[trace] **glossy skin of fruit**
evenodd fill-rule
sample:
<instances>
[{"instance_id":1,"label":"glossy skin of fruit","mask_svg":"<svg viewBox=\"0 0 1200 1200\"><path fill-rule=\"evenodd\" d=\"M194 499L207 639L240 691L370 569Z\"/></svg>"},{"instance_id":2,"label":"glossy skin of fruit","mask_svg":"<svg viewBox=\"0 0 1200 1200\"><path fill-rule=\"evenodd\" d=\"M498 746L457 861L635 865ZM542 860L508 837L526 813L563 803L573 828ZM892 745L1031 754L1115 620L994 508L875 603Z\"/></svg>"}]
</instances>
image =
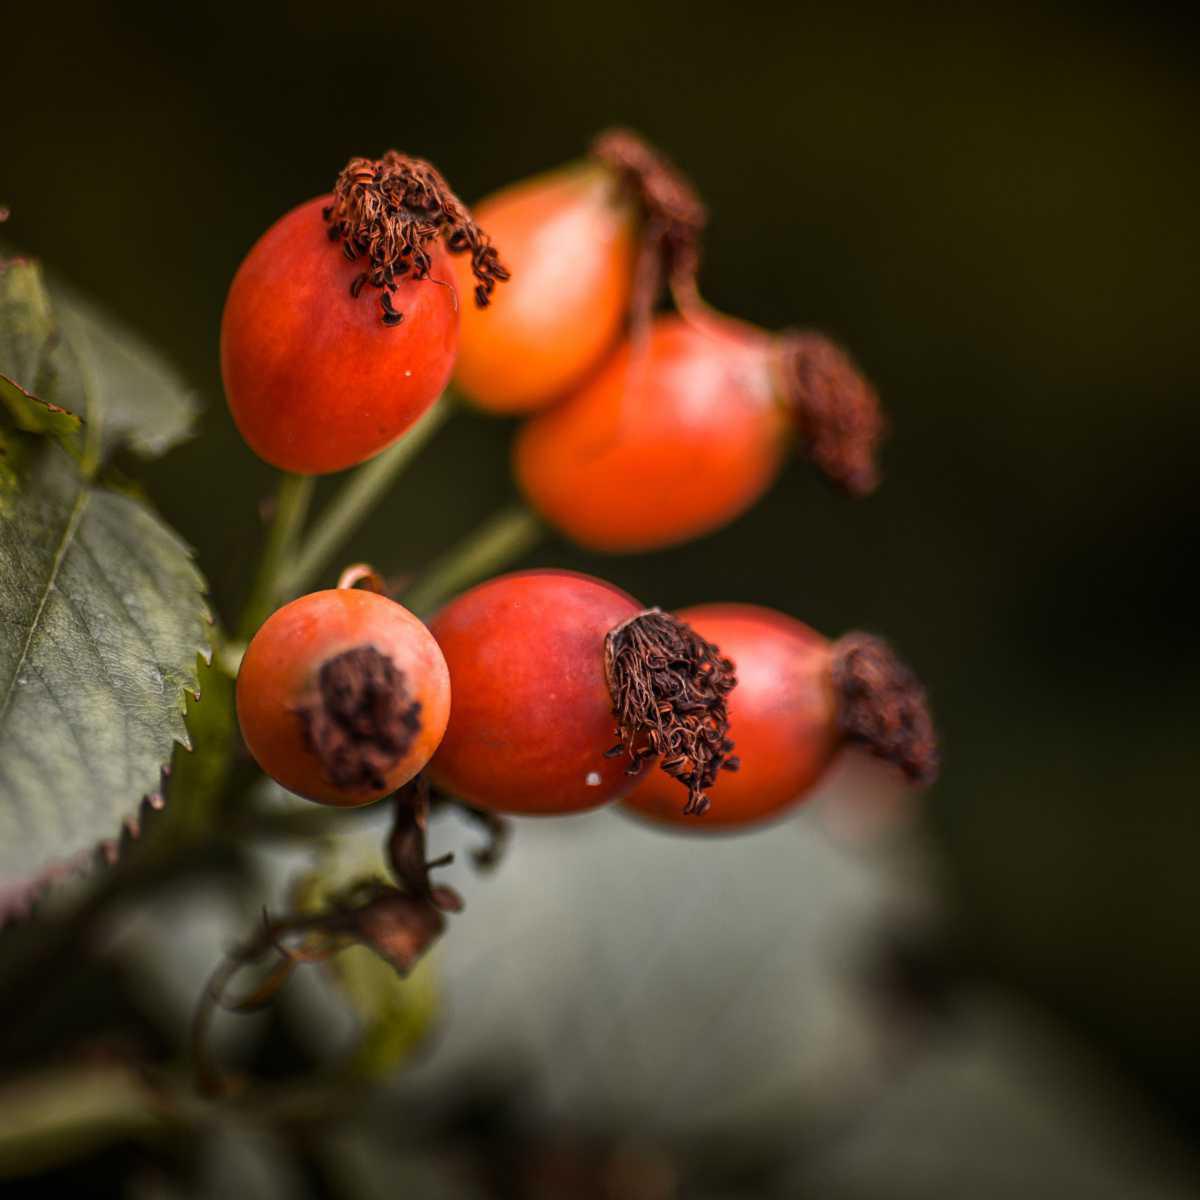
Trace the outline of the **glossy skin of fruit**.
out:
<instances>
[{"instance_id":1,"label":"glossy skin of fruit","mask_svg":"<svg viewBox=\"0 0 1200 1200\"><path fill-rule=\"evenodd\" d=\"M586 162L515 184L474 206L477 218L501 247L512 278L484 310L464 306L455 383L478 408L500 414L529 413L552 403L583 378L617 341L628 310L636 257L637 212L630 200L621 196L614 175L600 163ZM453 263L461 295L470 296L469 262L456 258Z\"/></svg>"},{"instance_id":2,"label":"glossy skin of fruit","mask_svg":"<svg viewBox=\"0 0 1200 1200\"><path fill-rule=\"evenodd\" d=\"M775 393L771 339L751 327L728 320L699 327L677 316L657 318L644 342L627 339L598 373L560 405L526 423L515 442L514 467L519 485L539 513L576 542L591 549L610 552L648 551L680 543L721 527L752 506L776 478L788 448L789 420Z\"/></svg>"},{"instance_id":3,"label":"glossy skin of fruit","mask_svg":"<svg viewBox=\"0 0 1200 1200\"><path fill-rule=\"evenodd\" d=\"M450 677L438 645L422 622L399 604L375 593L347 587L310 593L280 608L263 624L246 649L237 680L237 712L244 740L261 768L289 790L314 801L335 806L356 806L377 800L399 788L424 767L441 740L450 712ZM306 737L305 715L321 703L320 674L325 663L364 646L386 657L402 677L405 703L420 703L414 718L417 728L406 731L404 752L389 758L376 787L360 783L338 786Z\"/></svg>"},{"instance_id":4,"label":"glossy skin of fruit","mask_svg":"<svg viewBox=\"0 0 1200 1200\"><path fill-rule=\"evenodd\" d=\"M370 458L403 434L442 392L452 370L458 338L459 308L448 254L437 244L428 248L434 262L427 280L400 279L392 301L405 320L393 327L383 324L370 288L354 299L349 290L364 266L348 260L336 242L330 241L322 212L331 196L310 199L277 221L252 248L236 274L224 310L221 337L221 368L230 410L241 434L260 458L281 469L300 474L320 474L342 470Z\"/></svg>"},{"instance_id":5,"label":"glossy skin of fruit","mask_svg":"<svg viewBox=\"0 0 1200 1200\"><path fill-rule=\"evenodd\" d=\"M722 772L709 792L711 809L701 818L682 816L685 789L661 772L647 771L623 803L627 811L650 820L700 832L717 832L752 825L779 815L801 799L812 789L832 762L842 742L837 727L831 643L804 624L774 610L740 603L696 606L676 614L733 660L739 682L729 697L730 732L741 764L736 772Z\"/></svg>"},{"instance_id":6,"label":"glossy skin of fruit","mask_svg":"<svg viewBox=\"0 0 1200 1200\"><path fill-rule=\"evenodd\" d=\"M431 780L450 794L494 811L523 814L560 814L597 807L629 791L636 779L626 773L628 758L603 756L617 741L604 663L604 642L609 630L641 611L641 605L619 589L591 577L563 571L529 571L502 576L479 585L450 602L429 623L448 664L455 700L446 734L428 769Z\"/></svg>"}]
</instances>

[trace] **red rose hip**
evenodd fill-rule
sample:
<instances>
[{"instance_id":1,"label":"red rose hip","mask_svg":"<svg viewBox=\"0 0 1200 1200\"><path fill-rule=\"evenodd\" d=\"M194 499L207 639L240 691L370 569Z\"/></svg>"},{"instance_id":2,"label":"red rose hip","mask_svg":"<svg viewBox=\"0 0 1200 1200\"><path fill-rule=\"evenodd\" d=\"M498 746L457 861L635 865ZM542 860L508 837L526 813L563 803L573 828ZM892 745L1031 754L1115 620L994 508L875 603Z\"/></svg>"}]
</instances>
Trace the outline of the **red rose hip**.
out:
<instances>
[{"instance_id":1,"label":"red rose hip","mask_svg":"<svg viewBox=\"0 0 1200 1200\"><path fill-rule=\"evenodd\" d=\"M709 810L700 822L682 819L679 785L664 776L648 774L623 802L628 811L663 823L716 832L756 824L781 814L803 800L818 782L843 746L856 744L897 765L912 783L929 783L938 771L936 738L922 688L914 676L879 638L854 633L832 642L799 621L771 609L741 604L712 604L683 610L678 614L704 639L718 643L734 664L739 685L729 698L730 736L736 741L742 767L734 774L721 776L711 790Z\"/></svg>"},{"instance_id":2,"label":"red rose hip","mask_svg":"<svg viewBox=\"0 0 1200 1200\"><path fill-rule=\"evenodd\" d=\"M237 679L237 712L244 740L261 768L286 788L309 799L334 806L357 806L388 796L422 770L442 738L450 711L450 682L443 655L426 627L402 605L373 592L342 587L305 595L277 610L260 628L245 651Z\"/></svg>"},{"instance_id":3,"label":"red rose hip","mask_svg":"<svg viewBox=\"0 0 1200 1200\"><path fill-rule=\"evenodd\" d=\"M876 484L874 456L882 424L875 394L844 355L820 335L772 335L737 320L694 315L656 318L645 340L629 337L598 372L561 404L526 423L514 444L514 470L520 486L538 513L580 545L606 552L648 551L683 542L724 526L753 505L775 481L797 432L808 454L832 480L854 495L870 491Z\"/></svg>"},{"instance_id":4,"label":"red rose hip","mask_svg":"<svg viewBox=\"0 0 1200 1200\"><path fill-rule=\"evenodd\" d=\"M448 662L455 700L446 734L428 769L431 780L440 788L475 805L506 813L541 814L567 813L597 807L629 791L643 762L654 758L685 785L673 784L693 808L704 806L703 792L728 754L724 699L734 682L726 664L682 623L656 610L647 611L626 593L600 580L568 571L518 572L485 582L450 602L429 624Z\"/></svg>"},{"instance_id":5,"label":"red rose hip","mask_svg":"<svg viewBox=\"0 0 1200 1200\"><path fill-rule=\"evenodd\" d=\"M474 206L479 219L503 248L514 279L485 311L464 311L454 382L482 410L510 414L535 412L558 400L595 368L615 345L632 314L649 310L662 279L694 274L697 240L705 219L704 209L688 184L672 166L633 133L613 129L597 138L587 159L509 186ZM465 280L466 266L455 264L459 277Z\"/></svg>"},{"instance_id":6,"label":"red rose hip","mask_svg":"<svg viewBox=\"0 0 1200 1200\"><path fill-rule=\"evenodd\" d=\"M496 281L508 277L486 237L431 164L390 151L381 160L353 159L339 177L332 195L309 200L281 218L260 238L237 270L221 321L221 368L230 409L241 434L258 455L276 467L303 475L339 471L372 457L409 429L443 390L455 361L460 314L449 254L468 254L476 304L486 304Z\"/></svg>"}]
</instances>

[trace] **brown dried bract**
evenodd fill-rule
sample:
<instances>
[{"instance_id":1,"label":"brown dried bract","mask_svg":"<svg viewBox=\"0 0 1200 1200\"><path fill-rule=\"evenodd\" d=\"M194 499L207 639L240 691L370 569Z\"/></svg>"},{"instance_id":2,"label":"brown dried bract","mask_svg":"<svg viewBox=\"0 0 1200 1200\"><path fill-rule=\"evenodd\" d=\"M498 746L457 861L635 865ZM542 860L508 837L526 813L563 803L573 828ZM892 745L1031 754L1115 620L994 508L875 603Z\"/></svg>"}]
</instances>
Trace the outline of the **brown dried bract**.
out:
<instances>
[{"instance_id":1,"label":"brown dried bract","mask_svg":"<svg viewBox=\"0 0 1200 1200\"><path fill-rule=\"evenodd\" d=\"M453 860L453 854L428 862L426 855L426 838L431 801L431 788L425 776L419 775L398 790L394 798L394 824L387 843L387 855L395 879L400 888L408 894L425 898L447 911L458 911L462 906L461 900L452 889L435 886L430 882L428 871L434 867L445 865Z\"/></svg>"},{"instance_id":2,"label":"brown dried bract","mask_svg":"<svg viewBox=\"0 0 1200 1200\"><path fill-rule=\"evenodd\" d=\"M832 482L853 496L866 496L879 485L877 452L886 428L876 392L847 355L826 337L812 333L795 333L781 338L786 398L804 440L808 455Z\"/></svg>"},{"instance_id":3,"label":"brown dried bract","mask_svg":"<svg viewBox=\"0 0 1200 1200\"><path fill-rule=\"evenodd\" d=\"M386 774L407 751L420 727L420 703L409 698L403 675L388 657L366 644L339 654L322 665L318 675L318 702L299 710L306 744L318 756L327 778L338 787L384 788Z\"/></svg>"},{"instance_id":4,"label":"brown dried bract","mask_svg":"<svg viewBox=\"0 0 1200 1200\"><path fill-rule=\"evenodd\" d=\"M917 677L883 640L864 633L851 633L834 643L833 680L838 699L838 723L844 738L863 745L875 755L898 766L912 783L927 784L935 780L939 767L937 739L925 692Z\"/></svg>"},{"instance_id":5,"label":"brown dried bract","mask_svg":"<svg viewBox=\"0 0 1200 1200\"><path fill-rule=\"evenodd\" d=\"M630 130L615 128L603 132L594 139L591 149L592 156L618 173L624 184L633 190L644 215L643 239L634 292L633 310L635 315L648 315L664 279L691 291L698 265L700 236L707 222L707 212L690 181L663 155Z\"/></svg>"},{"instance_id":6,"label":"brown dried bract","mask_svg":"<svg viewBox=\"0 0 1200 1200\"><path fill-rule=\"evenodd\" d=\"M491 871L498 867L506 852L513 833L512 822L503 816L488 809L475 806L431 785L429 791L431 809L452 809L477 826L485 836L484 844L471 850L471 857L476 867L483 871Z\"/></svg>"},{"instance_id":7,"label":"brown dried bract","mask_svg":"<svg viewBox=\"0 0 1200 1200\"><path fill-rule=\"evenodd\" d=\"M733 664L687 624L658 609L650 609L610 630L605 642L605 666L620 743L609 754L627 753L631 760L630 773L637 773L646 761L658 757L660 768L681 782L689 792L684 814L702 815L709 807L705 792L715 781L718 769L736 770L737 760L732 757L726 698L736 683Z\"/></svg>"},{"instance_id":8,"label":"brown dried bract","mask_svg":"<svg viewBox=\"0 0 1200 1200\"><path fill-rule=\"evenodd\" d=\"M423 896L412 896L377 879L365 879L330 901L329 907L313 913L296 913L271 920L264 910L261 924L252 936L232 949L216 967L198 1001L192 1024L193 1065L199 1089L209 1094L228 1094L245 1086L244 1082L223 1072L211 1058L208 1034L217 1010L248 1015L270 1005L299 965L324 962L354 945L368 946L402 976L407 976L445 929L444 912ZM258 983L242 995L231 995L231 983L247 967L259 967Z\"/></svg>"},{"instance_id":9,"label":"brown dried bract","mask_svg":"<svg viewBox=\"0 0 1200 1200\"><path fill-rule=\"evenodd\" d=\"M386 847L395 883L367 876L328 898L326 906L317 911L301 911L271 920L265 911L260 925L253 935L230 951L214 971L198 1003L192 1026L194 1065L200 1088L214 1094L230 1092L237 1083L216 1067L209 1055L209 1028L218 1009L241 1013L254 1012L271 1003L298 965L325 962L350 946L362 945L372 950L403 976L409 973L446 928L445 913L461 911L464 902L452 887L431 883L428 871L451 860L453 855L427 862L425 836L429 806L429 790L419 777L396 792L395 822ZM230 983L247 966L267 967L251 991L236 997L230 995Z\"/></svg>"},{"instance_id":10,"label":"brown dried bract","mask_svg":"<svg viewBox=\"0 0 1200 1200\"><path fill-rule=\"evenodd\" d=\"M433 262L427 248L439 236L452 254L470 254L476 285L474 295L478 307L486 307L497 281L507 280L510 276L487 237L435 167L427 161L389 150L378 160L354 157L339 175L333 190L333 203L323 210L331 241L340 241L344 255L351 262L365 256L369 265L351 284L351 294L356 297L367 284L381 291L382 323L390 326L400 324L404 315L393 306L393 295L400 279L427 279Z\"/></svg>"},{"instance_id":11,"label":"brown dried bract","mask_svg":"<svg viewBox=\"0 0 1200 1200\"><path fill-rule=\"evenodd\" d=\"M394 799L394 824L387 843L387 856L398 888L385 902L363 911L357 924L360 939L402 974L406 974L445 928L444 913L462 911L463 901L452 887L432 883L429 874L430 869L450 863L453 854L430 862L427 858L426 837L430 804L430 789L423 776L419 775L398 791Z\"/></svg>"},{"instance_id":12,"label":"brown dried bract","mask_svg":"<svg viewBox=\"0 0 1200 1200\"><path fill-rule=\"evenodd\" d=\"M410 896L393 890L382 894L358 911L354 931L359 941L380 956L402 976L409 974L428 949L445 930L445 920L442 909L423 897Z\"/></svg>"}]
</instances>

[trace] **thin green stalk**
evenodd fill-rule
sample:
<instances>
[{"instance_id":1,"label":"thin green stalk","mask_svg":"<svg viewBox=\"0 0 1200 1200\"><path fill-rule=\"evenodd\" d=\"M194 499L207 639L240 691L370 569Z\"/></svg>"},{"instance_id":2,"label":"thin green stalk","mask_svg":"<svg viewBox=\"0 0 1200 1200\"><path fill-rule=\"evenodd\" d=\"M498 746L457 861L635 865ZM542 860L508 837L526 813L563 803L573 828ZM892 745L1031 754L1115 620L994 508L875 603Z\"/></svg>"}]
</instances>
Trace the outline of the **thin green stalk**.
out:
<instances>
[{"instance_id":1,"label":"thin green stalk","mask_svg":"<svg viewBox=\"0 0 1200 1200\"><path fill-rule=\"evenodd\" d=\"M0 1089L0 1176L26 1176L81 1158L113 1143L135 1137L154 1138L183 1124L170 1102L154 1092L137 1070L121 1064L97 1063L89 1066L68 1065L19 1077Z\"/></svg>"},{"instance_id":2,"label":"thin green stalk","mask_svg":"<svg viewBox=\"0 0 1200 1200\"><path fill-rule=\"evenodd\" d=\"M282 571L290 556L305 519L314 484L313 477L284 473L281 478L274 515L257 573L239 623L237 641L242 644L248 641L274 609L281 595Z\"/></svg>"},{"instance_id":3,"label":"thin green stalk","mask_svg":"<svg viewBox=\"0 0 1200 1200\"><path fill-rule=\"evenodd\" d=\"M368 515L391 484L424 447L455 409L449 393L444 393L426 412L404 437L355 471L317 518L298 555L283 573L281 594L296 594L307 589L341 546Z\"/></svg>"},{"instance_id":4,"label":"thin green stalk","mask_svg":"<svg viewBox=\"0 0 1200 1200\"><path fill-rule=\"evenodd\" d=\"M545 534L545 526L523 503L517 502L496 513L449 552L434 563L402 597L404 604L418 614L429 613L451 596L520 558L537 544Z\"/></svg>"}]
</instances>

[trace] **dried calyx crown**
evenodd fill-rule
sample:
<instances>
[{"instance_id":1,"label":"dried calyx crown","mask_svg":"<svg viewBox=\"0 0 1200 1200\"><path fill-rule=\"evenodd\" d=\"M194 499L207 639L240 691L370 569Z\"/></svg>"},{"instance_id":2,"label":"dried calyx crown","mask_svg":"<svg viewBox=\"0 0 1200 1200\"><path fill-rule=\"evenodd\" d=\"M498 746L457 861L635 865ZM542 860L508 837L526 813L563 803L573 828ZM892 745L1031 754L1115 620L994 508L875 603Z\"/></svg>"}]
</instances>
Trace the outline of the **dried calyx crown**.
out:
<instances>
[{"instance_id":1,"label":"dried calyx crown","mask_svg":"<svg viewBox=\"0 0 1200 1200\"><path fill-rule=\"evenodd\" d=\"M701 815L709 808L705 791L714 784L719 769L736 770L739 762L732 754L726 698L737 682L732 663L687 624L656 608L631 618L609 632L605 642L605 667L619 742L608 755L629 754L631 775L640 771L645 762L657 758L659 767L688 788L684 814Z\"/></svg>"},{"instance_id":2,"label":"dried calyx crown","mask_svg":"<svg viewBox=\"0 0 1200 1200\"><path fill-rule=\"evenodd\" d=\"M327 780L339 787L381 789L386 785L386 773L407 753L420 727L420 702L409 697L403 672L396 668L390 658L368 644L345 651L324 663L318 672L316 701L299 710L305 743L320 761Z\"/></svg>"},{"instance_id":3,"label":"dried calyx crown","mask_svg":"<svg viewBox=\"0 0 1200 1200\"><path fill-rule=\"evenodd\" d=\"M383 324L399 325L404 315L394 308L393 297L397 284L404 279L429 279L432 260L428 246L440 237L450 253L471 255L472 270L476 280L475 303L485 308L497 282L510 278L485 232L478 227L438 170L427 161L388 150L380 159L352 158L339 175L333 190L333 202L322 210L330 240L341 243L343 253L351 263L366 258L366 268L351 282L351 294L356 298L367 284L379 290Z\"/></svg>"},{"instance_id":4,"label":"dried calyx crown","mask_svg":"<svg viewBox=\"0 0 1200 1200\"><path fill-rule=\"evenodd\" d=\"M930 784L940 769L937 738L924 689L913 672L883 640L867 634L853 632L834 643L833 680L838 700L838 722L843 738L866 747L875 755L898 766L912 783Z\"/></svg>"},{"instance_id":5,"label":"dried calyx crown","mask_svg":"<svg viewBox=\"0 0 1200 1200\"><path fill-rule=\"evenodd\" d=\"M875 390L844 351L823 335L812 333L785 334L780 338L784 397L804 441L807 455L831 481L852 496L864 496L875 490L879 481L877 458L879 444L885 432L885 422Z\"/></svg>"},{"instance_id":6,"label":"dried calyx crown","mask_svg":"<svg viewBox=\"0 0 1200 1200\"><path fill-rule=\"evenodd\" d=\"M663 281L691 290L698 266L700 236L707 222L707 211L690 182L667 158L630 130L615 127L596 136L591 146L591 156L615 172L624 186L632 191L643 215L642 241L634 289L633 308L635 315L648 315Z\"/></svg>"}]
</instances>

